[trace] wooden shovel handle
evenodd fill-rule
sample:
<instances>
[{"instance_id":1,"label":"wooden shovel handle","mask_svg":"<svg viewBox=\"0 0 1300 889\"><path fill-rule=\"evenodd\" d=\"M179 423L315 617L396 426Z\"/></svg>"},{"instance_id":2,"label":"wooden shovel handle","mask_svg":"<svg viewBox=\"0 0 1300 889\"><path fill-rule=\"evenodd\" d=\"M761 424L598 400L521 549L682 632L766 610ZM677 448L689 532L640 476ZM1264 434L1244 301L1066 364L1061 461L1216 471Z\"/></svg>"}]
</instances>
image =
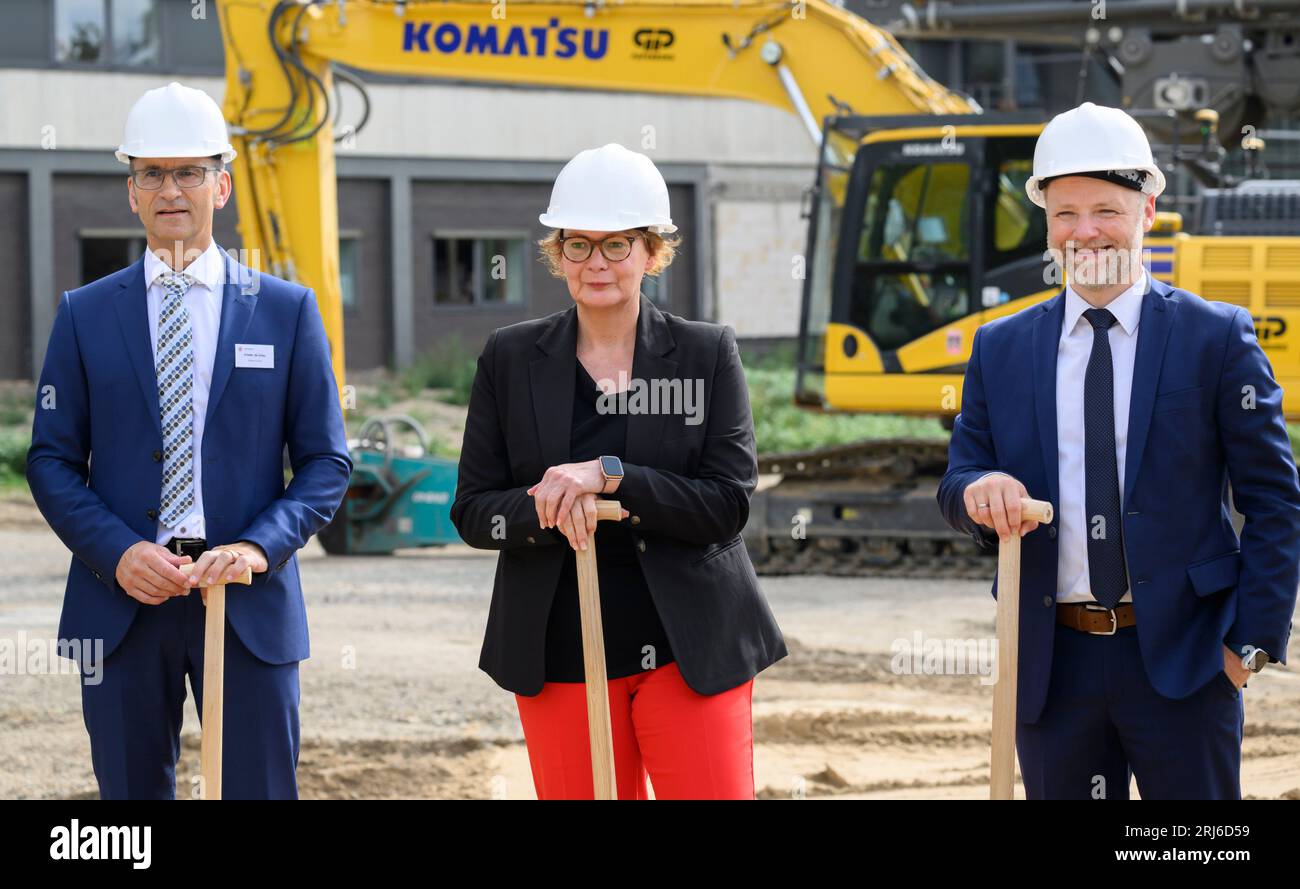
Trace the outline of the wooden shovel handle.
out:
<instances>
[{"instance_id":1,"label":"wooden shovel handle","mask_svg":"<svg viewBox=\"0 0 1300 889\"><path fill-rule=\"evenodd\" d=\"M251 568L246 568L244 573L230 580L224 582L222 585L233 584L238 584L251 585L252 581L252 572ZM179 569L183 574L190 575L194 568L194 563L179 565Z\"/></svg>"},{"instance_id":2,"label":"wooden shovel handle","mask_svg":"<svg viewBox=\"0 0 1300 889\"><path fill-rule=\"evenodd\" d=\"M622 507L620 502L616 500L597 499L596 503L597 513L597 521L608 520L617 521L621 520Z\"/></svg>"},{"instance_id":3,"label":"wooden shovel handle","mask_svg":"<svg viewBox=\"0 0 1300 889\"><path fill-rule=\"evenodd\" d=\"M222 796L222 768L223 744L225 608L225 588L227 584L252 584L252 568L246 568L243 574L225 582L207 587L205 626L202 732L201 737L201 798L205 800L220 800ZM179 565L181 573L192 574L195 564Z\"/></svg>"},{"instance_id":4,"label":"wooden shovel handle","mask_svg":"<svg viewBox=\"0 0 1300 889\"><path fill-rule=\"evenodd\" d=\"M1020 499L1022 520L1030 520L1042 523L1051 523L1054 516L1053 507L1049 502L1025 498Z\"/></svg>"},{"instance_id":5,"label":"wooden shovel handle","mask_svg":"<svg viewBox=\"0 0 1300 889\"><path fill-rule=\"evenodd\" d=\"M1015 764L1015 734L1017 714L1018 670L1018 645L1020 590L1021 539L1014 532L1009 539L999 542L997 583L998 591L996 617L997 655L997 679L994 689L990 775L990 799L1013 799ZM1021 498L1021 518L1050 524L1053 517L1053 506L1048 502Z\"/></svg>"},{"instance_id":6,"label":"wooden shovel handle","mask_svg":"<svg viewBox=\"0 0 1300 889\"><path fill-rule=\"evenodd\" d=\"M608 685L594 536L589 540L587 549L575 551L578 584L590 750L592 762L594 798L598 800L617 800L617 789L608 698ZM619 501L612 500L597 500L597 520L619 521L623 510Z\"/></svg>"}]
</instances>

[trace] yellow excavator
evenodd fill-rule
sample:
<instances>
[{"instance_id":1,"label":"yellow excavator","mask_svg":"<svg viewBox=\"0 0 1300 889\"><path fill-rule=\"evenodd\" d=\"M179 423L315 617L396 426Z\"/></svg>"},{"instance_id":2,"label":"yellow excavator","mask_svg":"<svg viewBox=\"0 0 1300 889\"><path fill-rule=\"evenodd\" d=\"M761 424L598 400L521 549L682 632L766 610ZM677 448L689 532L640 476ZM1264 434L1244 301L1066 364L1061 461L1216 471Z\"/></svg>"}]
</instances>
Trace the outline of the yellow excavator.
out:
<instances>
[{"instance_id":1,"label":"yellow excavator","mask_svg":"<svg viewBox=\"0 0 1300 889\"><path fill-rule=\"evenodd\" d=\"M217 0L225 47L226 93L223 107L238 154L233 169L244 249L259 251L266 271L304 281L316 289L341 384L344 370L334 151L336 121L331 120L335 76L350 77L339 65L378 74L588 89L736 97L760 101L799 114L818 141L824 117L848 110L924 115L977 112L977 105L930 80L887 32L820 0L794 2L691 0L600 2L386 2L367 0ZM827 73L855 72L830 88Z\"/></svg>"},{"instance_id":2,"label":"yellow excavator","mask_svg":"<svg viewBox=\"0 0 1300 889\"><path fill-rule=\"evenodd\" d=\"M788 110L803 122L818 149L818 170L812 189L799 347L798 401L816 410L903 413L951 418L959 410L962 374L976 327L1055 293L1044 252L1045 218L1024 196L1042 116L983 112L976 102L926 76L891 34L824 0L624 0L620 2L382 2L378 0L217 0L226 54L225 112L238 155L233 167L243 245L273 274L302 281L316 290L341 387L344 369L334 144L342 136L333 112L335 76L365 87L349 70L436 79L745 98ZM755 498L746 537L760 571L941 575L987 574L989 562L939 521L932 494L947 457L942 441L889 440L762 459L764 474L781 481ZM1300 239L1285 236L1197 237L1182 231L1179 215L1164 213L1150 244L1152 274L1202 294L1250 306L1283 384L1300 372L1287 332L1300 305ZM1199 109L1194 122L1206 147L1214 138L1214 109ZM1288 392L1287 415L1300 415L1300 386Z\"/></svg>"}]
</instances>

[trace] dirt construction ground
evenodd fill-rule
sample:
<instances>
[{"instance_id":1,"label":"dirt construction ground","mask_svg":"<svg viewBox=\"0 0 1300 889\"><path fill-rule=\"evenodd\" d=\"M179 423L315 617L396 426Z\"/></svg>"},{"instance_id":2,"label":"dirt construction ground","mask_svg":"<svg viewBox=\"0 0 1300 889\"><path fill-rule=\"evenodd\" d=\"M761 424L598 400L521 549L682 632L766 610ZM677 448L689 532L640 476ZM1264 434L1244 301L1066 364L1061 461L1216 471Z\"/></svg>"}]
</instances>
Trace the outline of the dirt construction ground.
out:
<instances>
[{"instance_id":1,"label":"dirt construction ground","mask_svg":"<svg viewBox=\"0 0 1300 889\"><path fill-rule=\"evenodd\" d=\"M495 564L495 555L462 548L402 553L394 557L328 558L314 540L300 555L314 654L302 667L300 788L303 798L532 798L533 787L513 699L476 668ZM754 691L755 784L761 798L986 798L991 689L978 675L899 674L891 662L898 645L936 639L985 640L992 636L993 602L984 582L864 580L801 577L764 579L765 589L792 654L759 676ZM97 796L75 673L47 671L37 676L8 667L0 681L0 798L92 797ZM69 555L27 500L0 502L0 551L19 556L0 565L0 640L51 640L56 630ZM1300 798L1300 675L1292 648L1292 668L1268 668L1247 688L1242 790L1246 796ZM193 775L198 769L198 723L191 697L187 702L179 776Z\"/></svg>"}]
</instances>

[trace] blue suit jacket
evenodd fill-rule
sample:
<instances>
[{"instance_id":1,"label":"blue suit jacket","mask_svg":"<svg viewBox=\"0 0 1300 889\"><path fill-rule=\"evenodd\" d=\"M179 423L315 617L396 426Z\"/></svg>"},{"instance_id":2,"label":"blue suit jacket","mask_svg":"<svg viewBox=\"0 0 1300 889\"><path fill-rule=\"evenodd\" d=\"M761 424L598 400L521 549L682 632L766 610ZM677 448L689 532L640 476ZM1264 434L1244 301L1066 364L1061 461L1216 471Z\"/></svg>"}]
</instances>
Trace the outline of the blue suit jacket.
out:
<instances>
[{"instance_id":1,"label":"blue suit jacket","mask_svg":"<svg viewBox=\"0 0 1300 889\"><path fill-rule=\"evenodd\" d=\"M1124 545L1144 666L1154 688L1169 699L1186 697L1222 670L1221 645L1253 644L1280 661L1285 658L1300 574L1300 487L1281 410L1282 392L1255 337L1250 315L1243 308L1212 302L1152 279L1142 303L1131 396L1122 502ZM949 466L937 496L947 523L987 545L997 536L983 533L966 513L962 492L986 471L1001 470L1022 481L1032 497L1059 504L1055 365L1066 303L1064 294L979 328L965 376L962 408L951 437ZM1022 542L1018 719L1037 722L1048 690L1054 634L1058 544L1055 524L1028 534ZM1229 482L1237 510L1246 518L1240 542L1229 519Z\"/></svg>"},{"instance_id":2,"label":"blue suit jacket","mask_svg":"<svg viewBox=\"0 0 1300 889\"><path fill-rule=\"evenodd\" d=\"M269 571L255 575L251 586L228 586L227 619L254 656L276 665L309 657L307 624L295 552L332 517L345 492L351 469L329 347L313 293L307 288L249 270L227 255L219 333L203 441L203 495L207 540L210 547L242 539L257 543L268 556ZM122 641L140 605L117 584L114 573L124 550L141 540L155 540L163 464L153 456L163 445L142 258L130 267L63 295L56 315L39 384L27 476L35 500L47 521L72 553L59 634L60 640L103 638L105 658ZM235 343L273 344L273 369L234 367ZM283 454L287 445L293 472L292 483L284 487Z\"/></svg>"}]
</instances>

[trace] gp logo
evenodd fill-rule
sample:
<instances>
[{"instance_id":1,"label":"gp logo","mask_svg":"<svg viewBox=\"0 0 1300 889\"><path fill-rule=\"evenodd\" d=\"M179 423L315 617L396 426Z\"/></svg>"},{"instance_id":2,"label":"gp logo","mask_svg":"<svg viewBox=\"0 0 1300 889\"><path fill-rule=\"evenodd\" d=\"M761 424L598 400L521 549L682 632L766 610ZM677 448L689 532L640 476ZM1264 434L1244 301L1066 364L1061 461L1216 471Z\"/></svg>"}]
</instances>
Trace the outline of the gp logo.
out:
<instances>
[{"instance_id":1,"label":"gp logo","mask_svg":"<svg viewBox=\"0 0 1300 889\"><path fill-rule=\"evenodd\" d=\"M1281 338L1287 330L1287 324L1284 318L1277 316L1252 316L1256 337L1261 343Z\"/></svg>"},{"instance_id":2,"label":"gp logo","mask_svg":"<svg viewBox=\"0 0 1300 889\"><path fill-rule=\"evenodd\" d=\"M632 37L637 47L644 51L650 52L661 51L671 47L675 41L675 36L672 30L664 28L643 28L636 31Z\"/></svg>"}]
</instances>

